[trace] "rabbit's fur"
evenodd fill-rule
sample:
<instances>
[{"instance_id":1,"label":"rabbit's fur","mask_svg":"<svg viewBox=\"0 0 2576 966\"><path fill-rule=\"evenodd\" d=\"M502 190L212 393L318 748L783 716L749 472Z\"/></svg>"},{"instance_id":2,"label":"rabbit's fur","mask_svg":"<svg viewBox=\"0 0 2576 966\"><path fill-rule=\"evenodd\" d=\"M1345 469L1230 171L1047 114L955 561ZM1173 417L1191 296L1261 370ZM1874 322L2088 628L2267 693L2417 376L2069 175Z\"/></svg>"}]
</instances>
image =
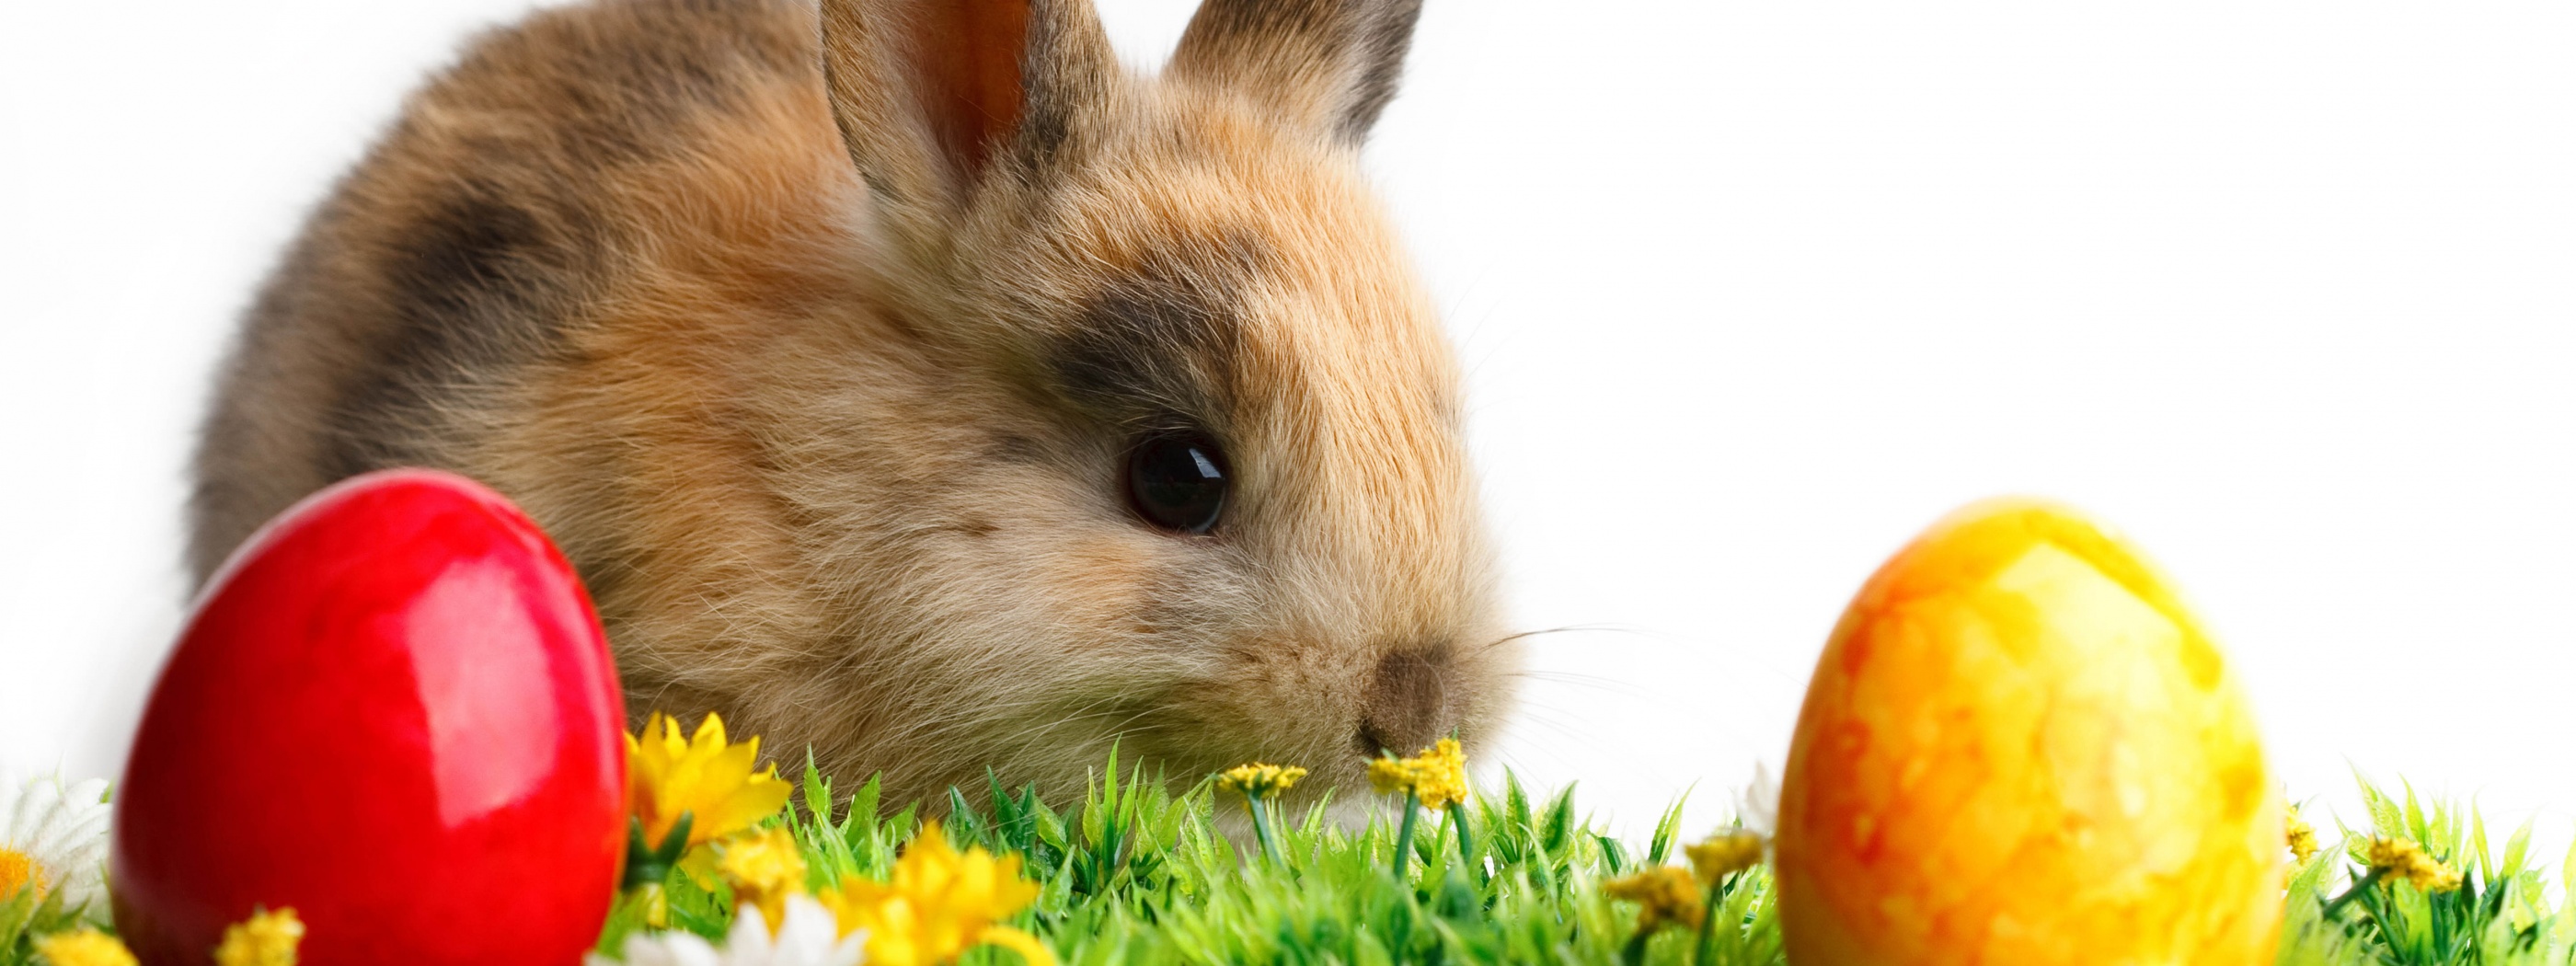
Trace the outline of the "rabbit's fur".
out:
<instances>
[{"instance_id":1,"label":"rabbit's fur","mask_svg":"<svg viewBox=\"0 0 2576 966\"><path fill-rule=\"evenodd\" d=\"M1112 743L1183 778L1256 758L1309 766L1322 784L1354 784L1365 752L1490 735L1509 702L1519 651L1501 631L1460 426L1459 378L1438 324L1356 162L1358 143L1391 93L1419 0L1207 0L1159 77L1120 67L1087 0L595 0L484 35L427 89L318 212L256 302L221 382L197 460L192 565L200 581L264 519L331 481L386 465L442 466L489 482L545 524L587 580L615 647L632 713L722 711L736 731L845 775L884 770L890 793L917 795L998 776L1075 789ZM1124 496L1125 453L1142 432L1194 426L1222 443L1235 485L1223 520L1206 536L1165 532L1143 522Z\"/></svg>"}]
</instances>

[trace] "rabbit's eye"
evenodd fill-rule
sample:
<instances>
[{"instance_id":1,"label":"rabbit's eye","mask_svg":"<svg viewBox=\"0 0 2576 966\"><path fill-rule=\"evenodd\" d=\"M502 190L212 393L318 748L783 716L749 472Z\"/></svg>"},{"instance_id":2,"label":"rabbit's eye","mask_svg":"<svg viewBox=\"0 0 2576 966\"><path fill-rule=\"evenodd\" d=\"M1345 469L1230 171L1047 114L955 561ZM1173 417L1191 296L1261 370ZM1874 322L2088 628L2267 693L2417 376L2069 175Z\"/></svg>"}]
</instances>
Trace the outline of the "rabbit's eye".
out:
<instances>
[{"instance_id":1,"label":"rabbit's eye","mask_svg":"<svg viewBox=\"0 0 2576 966\"><path fill-rule=\"evenodd\" d=\"M1205 533L1213 527L1223 510L1229 485L1224 460L1214 441L1200 434L1151 436L1139 442L1129 453L1126 476L1128 493L1134 508L1145 520L1162 529L1188 533Z\"/></svg>"}]
</instances>

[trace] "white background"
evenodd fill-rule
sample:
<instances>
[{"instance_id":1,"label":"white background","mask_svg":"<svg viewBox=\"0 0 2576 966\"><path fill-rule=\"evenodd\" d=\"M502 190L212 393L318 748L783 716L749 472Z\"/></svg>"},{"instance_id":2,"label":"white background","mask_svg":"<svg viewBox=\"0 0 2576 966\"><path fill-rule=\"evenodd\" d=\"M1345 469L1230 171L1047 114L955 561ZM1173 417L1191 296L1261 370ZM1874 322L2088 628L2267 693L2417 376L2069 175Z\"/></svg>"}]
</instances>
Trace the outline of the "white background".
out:
<instances>
[{"instance_id":1,"label":"white background","mask_svg":"<svg viewBox=\"0 0 2576 966\"><path fill-rule=\"evenodd\" d=\"M1634 830L1677 790L1700 783L1694 822L1715 821L1757 758L1781 759L1809 664L1849 594L1886 554L1954 504L2006 491L2062 497L2120 525L2162 561L2234 650L2289 791L2351 815L2348 767L2483 801L2491 819L2535 817L2557 842L2576 819L2576 457L2576 7L2560 4L1432 2L1403 95L1383 121L1368 157L1447 311L1472 374L1474 436L1523 626L1594 628L1539 638L1525 719L1498 756L1545 785L1572 780ZM0 587L0 763L113 776L149 675L178 619L181 466L220 342L299 216L465 31L524 9L524 0L136 2L0 6ZM1133 62L1158 62L1188 13L1187 0L1104 0L1112 29Z\"/></svg>"}]
</instances>

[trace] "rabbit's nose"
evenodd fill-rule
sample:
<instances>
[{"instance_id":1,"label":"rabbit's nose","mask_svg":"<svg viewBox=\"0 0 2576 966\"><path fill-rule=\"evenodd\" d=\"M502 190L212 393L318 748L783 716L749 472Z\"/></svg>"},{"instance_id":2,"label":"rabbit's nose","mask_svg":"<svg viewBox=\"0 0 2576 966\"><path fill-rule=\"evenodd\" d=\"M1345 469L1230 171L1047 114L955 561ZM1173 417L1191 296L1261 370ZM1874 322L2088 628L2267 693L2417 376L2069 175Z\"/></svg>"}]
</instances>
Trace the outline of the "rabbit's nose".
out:
<instances>
[{"instance_id":1,"label":"rabbit's nose","mask_svg":"<svg viewBox=\"0 0 2576 966\"><path fill-rule=\"evenodd\" d=\"M1357 743L1363 756L1375 757L1384 751L1406 756L1430 745L1453 724L1448 690L1453 671L1448 647L1442 646L1429 649L1400 650L1381 659L1362 691Z\"/></svg>"}]
</instances>

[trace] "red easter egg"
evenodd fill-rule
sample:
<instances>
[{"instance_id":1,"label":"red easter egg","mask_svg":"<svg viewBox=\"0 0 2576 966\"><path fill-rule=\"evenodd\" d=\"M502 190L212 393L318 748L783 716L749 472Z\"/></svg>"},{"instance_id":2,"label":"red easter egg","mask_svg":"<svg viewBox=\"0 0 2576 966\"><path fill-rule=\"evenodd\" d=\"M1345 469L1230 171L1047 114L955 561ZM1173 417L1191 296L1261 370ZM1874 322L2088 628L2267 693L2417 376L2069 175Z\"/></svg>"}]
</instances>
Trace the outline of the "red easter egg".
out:
<instances>
[{"instance_id":1,"label":"red easter egg","mask_svg":"<svg viewBox=\"0 0 2576 966\"><path fill-rule=\"evenodd\" d=\"M602 630L574 570L531 520L495 492L454 474L396 469L353 478L303 500L250 539L208 586L150 696L116 800L111 873L117 928L145 964L205 964L226 928L259 908L293 908L306 927L302 964L574 964L597 938L623 859L625 770L622 699Z\"/></svg>"}]
</instances>

